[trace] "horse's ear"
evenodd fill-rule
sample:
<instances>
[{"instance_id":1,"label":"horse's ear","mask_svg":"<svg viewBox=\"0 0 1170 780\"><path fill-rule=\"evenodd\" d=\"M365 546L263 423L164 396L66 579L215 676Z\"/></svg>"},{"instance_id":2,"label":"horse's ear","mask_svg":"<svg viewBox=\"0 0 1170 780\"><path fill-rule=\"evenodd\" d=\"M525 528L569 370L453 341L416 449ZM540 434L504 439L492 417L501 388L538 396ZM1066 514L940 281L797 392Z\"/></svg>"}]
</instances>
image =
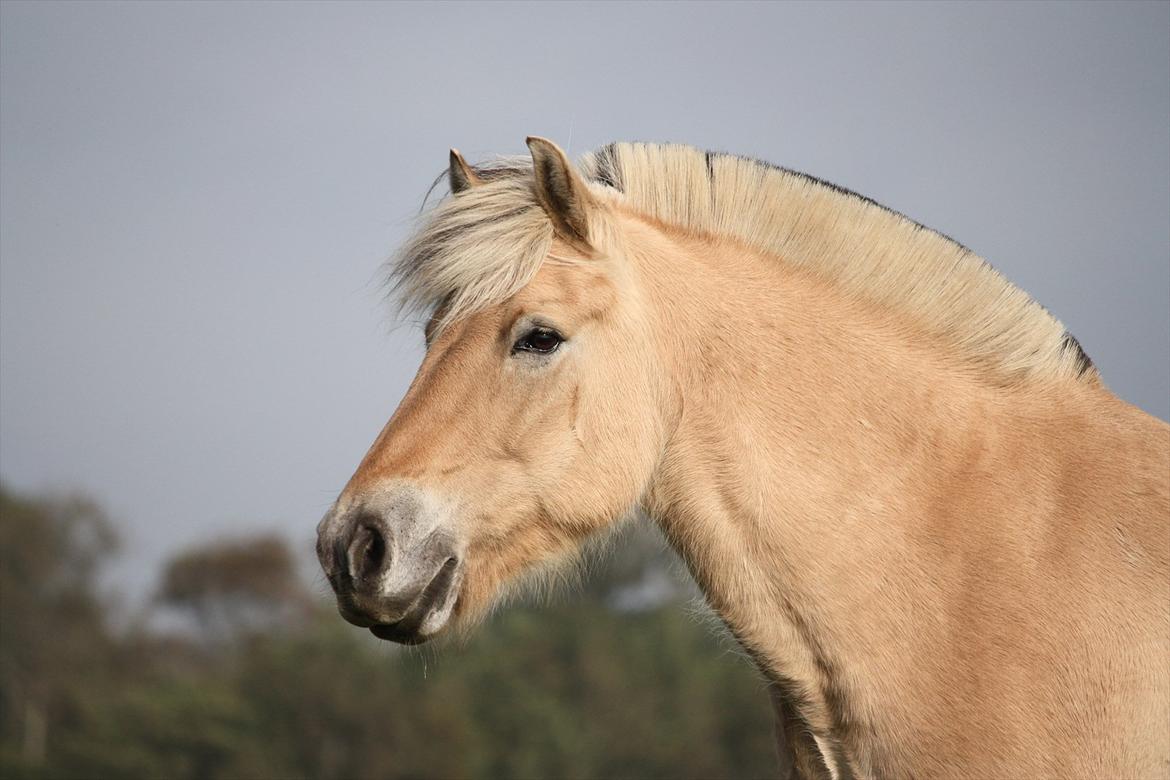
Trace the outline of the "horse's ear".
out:
<instances>
[{"instance_id":1,"label":"horse's ear","mask_svg":"<svg viewBox=\"0 0 1170 780\"><path fill-rule=\"evenodd\" d=\"M450 190L453 194L457 194L483 182L471 167L457 150L453 148L450 151L450 159L448 173Z\"/></svg>"},{"instance_id":2,"label":"horse's ear","mask_svg":"<svg viewBox=\"0 0 1170 780\"><path fill-rule=\"evenodd\" d=\"M527 142L534 164L536 191L541 204L553 222L557 232L570 241L589 246L588 211L593 201L586 183L575 170L563 151L555 143L540 137L528 137Z\"/></svg>"}]
</instances>

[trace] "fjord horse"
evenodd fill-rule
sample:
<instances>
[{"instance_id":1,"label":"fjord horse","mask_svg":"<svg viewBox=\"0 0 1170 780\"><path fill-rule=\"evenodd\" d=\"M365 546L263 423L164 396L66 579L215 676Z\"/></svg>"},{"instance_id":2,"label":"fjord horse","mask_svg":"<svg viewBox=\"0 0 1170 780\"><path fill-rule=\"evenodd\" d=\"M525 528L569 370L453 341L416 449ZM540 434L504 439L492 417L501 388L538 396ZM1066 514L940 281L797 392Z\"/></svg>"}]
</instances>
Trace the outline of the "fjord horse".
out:
<instances>
[{"instance_id":1,"label":"fjord horse","mask_svg":"<svg viewBox=\"0 0 1170 780\"><path fill-rule=\"evenodd\" d=\"M513 583L562 559L630 512L643 509L682 556L711 606L767 678L779 720L784 771L800 777L1146 778L1170 776L1170 427L1113 396L1075 339L1049 313L966 248L862 197L813 178L748 159L672 145L611 144L573 165L551 141L531 138L531 158L473 167L451 152L451 192L402 251L394 269L401 294L428 317L426 356L407 394L319 528L318 554L346 619L386 639L414 644L475 620Z\"/></svg>"}]
</instances>

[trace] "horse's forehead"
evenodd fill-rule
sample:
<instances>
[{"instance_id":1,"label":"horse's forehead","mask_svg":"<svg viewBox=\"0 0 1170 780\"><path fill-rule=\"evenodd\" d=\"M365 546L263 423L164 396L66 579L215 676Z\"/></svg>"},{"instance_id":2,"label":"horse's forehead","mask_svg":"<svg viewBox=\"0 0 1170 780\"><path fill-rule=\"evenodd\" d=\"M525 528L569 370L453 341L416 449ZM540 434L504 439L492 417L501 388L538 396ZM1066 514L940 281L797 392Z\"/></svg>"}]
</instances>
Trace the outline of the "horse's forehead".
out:
<instances>
[{"instance_id":1,"label":"horse's forehead","mask_svg":"<svg viewBox=\"0 0 1170 780\"><path fill-rule=\"evenodd\" d=\"M527 284L507 299L478 310L445 325L440 332L434 328L444 317L444 311L440 306L427 325L428 334L433 332L435 346L484 337L485 333L497 334L523 314L541 313L560 316L567 325L596 318L604 314L614 303L617 297L617 289L602 266L586 258L570 257L554 254L539 269Z\"/></svg>"},{"instance_id":2,"label":"horse's forehead","mask_svg":"<svg viewBox=\"0 0 1170 780\"><path fill-rule=\"evenodd\" d=\"M531 281L516 297L517 303L528 304L539 302L560 305L571 311L582 307L592 308L609 305L615 293L614 286L602 269L586 260L568 262L546 262Z\"/></svg>"}]
</instances>

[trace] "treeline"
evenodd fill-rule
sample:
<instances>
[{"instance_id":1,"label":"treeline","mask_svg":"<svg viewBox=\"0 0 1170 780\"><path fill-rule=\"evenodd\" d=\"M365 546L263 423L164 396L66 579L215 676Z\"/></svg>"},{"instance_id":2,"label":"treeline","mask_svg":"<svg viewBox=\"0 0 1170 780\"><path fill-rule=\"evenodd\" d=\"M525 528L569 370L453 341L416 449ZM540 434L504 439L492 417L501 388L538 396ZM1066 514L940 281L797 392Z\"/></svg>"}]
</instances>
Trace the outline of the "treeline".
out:
<instances>
[{"instance_id":1,"label":"treeline","mask_svg":"<svg viewBox=\"0 0 1170 780\"><path fill-rule=\"evenodd\" d=\"M301 582L297 560L283 540L271 537L220 543L182 553L168 564L152 605L166 615L115 628L111 609L96 589L97 576L116 550L117 537L98 507L85 501L29 499L0 490L0 778L35 778L650 778L770 777L776 773L770 714L760 680L728 644L688 612L681 589L664 578L663 554L645 533L624 537L606 564L595 566L583 585L551 605L513 604L464 641L407 649L380 642L339 619L327 598Z\"/></svg>"}]
</instances>

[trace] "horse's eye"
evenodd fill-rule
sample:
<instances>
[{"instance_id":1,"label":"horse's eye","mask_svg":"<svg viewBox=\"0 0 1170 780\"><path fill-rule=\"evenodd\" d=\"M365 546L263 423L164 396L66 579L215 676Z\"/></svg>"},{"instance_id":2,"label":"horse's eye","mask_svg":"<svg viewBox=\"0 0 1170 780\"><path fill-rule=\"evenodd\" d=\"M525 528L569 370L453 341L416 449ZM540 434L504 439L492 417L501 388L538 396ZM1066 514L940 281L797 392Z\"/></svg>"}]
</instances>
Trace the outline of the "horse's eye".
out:
<instances>
[{"instance_id":1,"label":"horse's eye","mask_svg":"<svg viewBox=\"0 0 1170 780\"><path fill-rule=\"evenodd\" d=\"M540 354L548 354L554 352L565 339L555 330L543 327L537 327L529 331L513 344L513 352L528 352Z\"/></svg>"}]
</instances>

